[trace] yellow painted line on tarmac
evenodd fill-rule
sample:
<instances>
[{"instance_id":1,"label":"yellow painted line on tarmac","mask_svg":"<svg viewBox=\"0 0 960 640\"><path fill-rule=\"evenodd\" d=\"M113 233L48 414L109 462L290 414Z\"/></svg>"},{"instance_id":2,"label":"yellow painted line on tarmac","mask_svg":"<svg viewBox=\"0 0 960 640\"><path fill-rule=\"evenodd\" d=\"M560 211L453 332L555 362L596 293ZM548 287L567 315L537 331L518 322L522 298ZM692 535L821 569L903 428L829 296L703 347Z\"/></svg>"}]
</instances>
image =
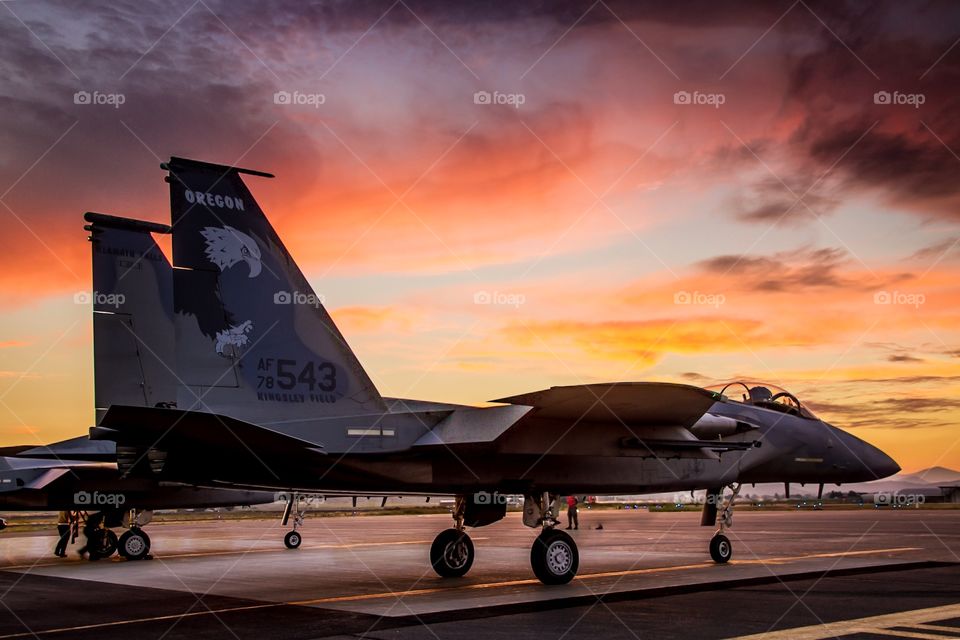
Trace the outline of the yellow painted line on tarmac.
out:
<instances>
[{"instance_id":1,"label":"yellow painted line on tarmac","mask_svg":"<svg viewBox=\"0 0 960 640\"><path fill-rule=\"evenodd\" d=\"M516 580L466 585L458 587L430 588L391 592L376 593L240 606L176 614L147 617L101 623L0 635L0 640L60 634L87 630L236 612L277 608L285 606L306 606L329 603L369 600L392 597L398 598L443 593L460 592L525 585L540 585L539 580L535 579ZM800 556L736 561L728 564L761 564L794 560L855 556L871 554L918 550L919 546L812 554ZM885 626L907 625L960 615L960 604L875 618L882 619L904 616ZM576 580L586 580L599 578L681 571L716 566L712 561L694 564L597 573L577 576ZM824 628L845 623L841 622L807 627L820 635L792 635L795 629L746 637L737 640L778 640L796 637L800 640L815 640L832 637L840 633L824 632ZM911 618L908 614L937 611L936 615L923 614ZM366 545L378 544L387 545L394 543L355 543ZM847 621L852 624L859 621Z\"/></svg>"},{"instance_id":2,"label":"yellow painted line on tarmac","mask_svg":"<svg viewBox=\"0 0 960 640\"><path fill-rule=\"evenodd\" d=\"M819 640L860 633L884 635L906 638L918 638L943 640L948 636L910 631L901 631L890 627L918 627L923 629L923 623L960 616L960 604L948 605L907 611L795 628L738 637L733 640ZM949 629L954 632L958 631L957 627Z\"/></svg>"}]
</instances>

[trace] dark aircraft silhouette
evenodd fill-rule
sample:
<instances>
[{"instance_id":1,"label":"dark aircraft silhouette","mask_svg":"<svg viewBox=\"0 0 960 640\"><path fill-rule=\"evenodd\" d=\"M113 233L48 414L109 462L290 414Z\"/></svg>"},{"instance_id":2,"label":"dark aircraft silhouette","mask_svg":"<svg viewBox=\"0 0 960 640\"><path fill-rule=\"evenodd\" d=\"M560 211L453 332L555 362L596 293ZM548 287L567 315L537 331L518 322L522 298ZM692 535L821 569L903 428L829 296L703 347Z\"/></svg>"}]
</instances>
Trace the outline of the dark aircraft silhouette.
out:
<instances>
[{"instance_id":1,"label":"dark aircraft silhouette","mask_svg":"<svg viewBox=\"0 0 960 640\"><path fill-rule=\"evenodd\" d=\"M453 527L438 534L429 554L432 566L440 576L463 576L473 563L474 549L465 528L492 524L506 515L505 494L524 495L523 524L540 530L531 548L531 565L539 580L550 585L568 582L577 572L579 557L575 539L557 527L562 494L630 494L706 489L702 525L719 527L709 546L714 561L727 562L733 551L723 529L730 526L733 504L744 482L838 483L874 480L898 472L899 466L879 449L815 417L797 398L768 384L736 383L717 389L653 382L624 382L557 387L496 400L498 406L478 407L381 396L242 180L241 175L273 177L266 173L173 157L164 165L171 194L174 278L175 356L168 365L177 372L176 407L113 403L90 435L94 440L112 440L127 453L122 469L131 475L212 487L396 494L456 495ZM733 489L726 501L721 498L725 486Z\"/></svg>"}]
</instances>

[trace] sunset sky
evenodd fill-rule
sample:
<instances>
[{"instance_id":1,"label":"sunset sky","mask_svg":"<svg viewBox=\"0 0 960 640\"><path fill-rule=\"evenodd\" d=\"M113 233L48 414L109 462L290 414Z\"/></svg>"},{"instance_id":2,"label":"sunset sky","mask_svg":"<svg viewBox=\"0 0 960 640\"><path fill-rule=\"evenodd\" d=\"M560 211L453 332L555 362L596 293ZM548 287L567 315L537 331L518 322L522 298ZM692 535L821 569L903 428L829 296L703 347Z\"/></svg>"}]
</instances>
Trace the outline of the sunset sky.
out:
<instances>
[{"instance_id":1,"label":"sunset sky","mask_svg":"<svg viewBox=\"0 0 960 640\"><path fill-rule=\"evenodd\" d=\"M91 308L73 299L92 285L82 214L89 210L169 223L168 192L158 162L176 155L274 172L277 179L245 178L383 395L472 403L557 385L622 380L667 380L702 385L735 378L763 379L793 391L823 418L885 449L909 472L936 465L960 468L960 9L956 3L851 3L829 2L686 3L328 2L311 5L172 0L165 2L0 3L0 335L0 444L43 443L85 433L93 419ZM75 93L86 92L106 104L76 104Z\"/></svg>"}]
</instances>

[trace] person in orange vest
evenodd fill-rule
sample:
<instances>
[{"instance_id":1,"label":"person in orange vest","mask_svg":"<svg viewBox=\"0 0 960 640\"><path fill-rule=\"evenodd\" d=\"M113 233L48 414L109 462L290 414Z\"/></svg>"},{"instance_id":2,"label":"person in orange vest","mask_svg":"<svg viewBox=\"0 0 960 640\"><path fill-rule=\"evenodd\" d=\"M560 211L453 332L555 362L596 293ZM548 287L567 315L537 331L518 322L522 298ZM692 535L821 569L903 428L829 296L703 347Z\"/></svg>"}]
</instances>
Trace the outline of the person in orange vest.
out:
<instances>
[{"instance_id":1,"label":"person in orange vest","mask_svg":"<svg viewBox=\"0 0 960 640\"><path fill-rule=\"evenodd\" d=\"M567 529L578 529L578 511L577 507L578 501L576 496L570 495L567 499L568 509L567 513L568 517L568 524Z\"/></svg>"},{"instance_id":2,"label":"person in orange vest","mask_svg":"<svg viewBox=\"0 0 960 640\"><path fill-rule=\"evenodd\" d=\"M66 548L69 540L70 530L70 513L67 511L59 511L58 516L57 528L58 534L58 539L54 552L56 557L66 557Z\"/></svg>"}]
</instances>

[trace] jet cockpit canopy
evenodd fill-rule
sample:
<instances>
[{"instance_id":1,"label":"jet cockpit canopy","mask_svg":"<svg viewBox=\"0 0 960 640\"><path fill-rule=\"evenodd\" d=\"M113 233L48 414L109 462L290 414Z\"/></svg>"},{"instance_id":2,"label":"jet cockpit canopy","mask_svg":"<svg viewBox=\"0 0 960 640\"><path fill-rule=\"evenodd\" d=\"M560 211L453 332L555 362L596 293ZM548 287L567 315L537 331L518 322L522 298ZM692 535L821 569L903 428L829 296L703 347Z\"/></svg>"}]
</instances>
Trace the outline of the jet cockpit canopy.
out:
<instances>
[{"instance_id":1,"label":"jet cockpit canopy","mask_svg":"<svg viewBox=\"0 0 960 640\"><path fill-rule=\"evenodd\" d=\"M773 384L748 381L735 381L731 382L712 385L704 388L715 393L725 400L747 404L781 412L809 419L819 419L791 393Z\"/></svg>"}]
</instances>

